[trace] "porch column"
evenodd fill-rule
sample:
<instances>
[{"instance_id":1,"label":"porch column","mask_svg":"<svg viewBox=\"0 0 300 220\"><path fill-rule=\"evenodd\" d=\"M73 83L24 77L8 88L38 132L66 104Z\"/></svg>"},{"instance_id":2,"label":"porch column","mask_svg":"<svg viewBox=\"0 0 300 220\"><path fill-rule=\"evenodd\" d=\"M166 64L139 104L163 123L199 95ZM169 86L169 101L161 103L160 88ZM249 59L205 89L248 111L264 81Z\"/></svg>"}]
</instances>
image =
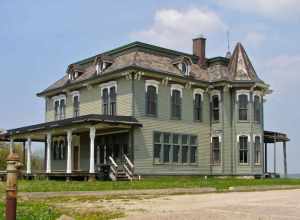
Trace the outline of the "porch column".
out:
<instances>
[{"instance_id":1,"label":"porch column","mask_svg":"<svg viewBox=\"0 0 300 220\"><path fill-rule=\"evenodd\" d=\"M52 137L51 133L47 133L47 151L46 166L46 173L51 173L51 146L52 144L51 145L52 140L51 142Z\"/></svg>"},{"instance_id":2,"label":"porch column","mask_svg":"<svg viewBox=\"0 0 300 220\"><path fill-rule=\"evenodd\" d=\"M93 174L94 172L95 174L95 170L94 155L94 144L96 131L95 127L90 127L90 166L89 173Z\"/></svg>"},{"instance_id":3,"label":"porch column","mask_svg":"<svg viewBox=\"0 0 300 220\"><path fill-rule=\"evenodd\" d=\"M14 149L13 144L14 146L14 140L12 137L10 140L10 148L9 149L10 153L13 153Z\"/></svg>"},{"instance_id":4,"label":"porch column","mask_svg":"<svg viewBox=\"0 0 300 220\"><path fill-rule=\"evenodd\" d=\"M72 130L68 130L67 133L67 167L66 172L68 173L72 173L72 160L71 162L72 156L72 148L71 150L72 142Z\"/></svg>"},{"instance_id":5,"label":"porch column","mask_svg":"<svg viewBox=\"0 0 300 220\"><path fill-rule=\"evenodd\" d=\"M264 170L265 168L265 173L269 172L268 171L268 164L267 157L268 159L267 155L268 157L267 152L268 152L267 149L267 143L265 143L265 150L264 155L265 153L264 157L265 155L264 159L265 161L264 162L265 166Z\"/></svg>"},{"instance_id":6,"label":"porch column","mask_svg":"<svg viewBox=\"0 0 300 220\"><path fill-rule=\"evenodd\" d=\"M283 155L284 159L283 157L284 161L284 177L287 178L287 164L286 149L286 143L284 140L283 145Z\"/></svg>"},{"instance_id":7,"label":"porch column","mask_svg":"<svg viewBox=\"0 0 300 220\"><path fill-rule=\"evenodd\" d=\"M273 166L274 170L274 174L276 174L277 169L276 168L276 139L274 136L274 168Z\"/></svg>"},{"instance_id":8,"label":"porch column","mask_svg":"<svg viewBox=\"0 0 300 220\"><path fill-rule=\"evenodd\" d=\"M27 167L27 174L31 174L32 173L31 164L31 137L28 137L27 140L27 163L26 161Z\"/></svg>"},{"instance_id":9,"label":"porch column","mask_svg":"<svg viewBox=\"0 0 300 220\"><path fill-rule=\"evenodd\" d=\"M106 157L106 152L107 148L105 144L104 146L104 164L106 165L107 164Z\"/></svg>"}]
</instances>

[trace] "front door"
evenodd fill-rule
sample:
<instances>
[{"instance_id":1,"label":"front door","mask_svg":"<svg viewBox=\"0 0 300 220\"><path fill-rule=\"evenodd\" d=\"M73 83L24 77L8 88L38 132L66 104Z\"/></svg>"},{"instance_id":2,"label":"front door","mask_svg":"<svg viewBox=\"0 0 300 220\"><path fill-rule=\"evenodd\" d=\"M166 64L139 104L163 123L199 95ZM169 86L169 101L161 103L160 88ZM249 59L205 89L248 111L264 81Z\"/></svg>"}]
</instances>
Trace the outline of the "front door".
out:
<instances>
[{"instance_id":1,"label":"front door","mask_svg":"<svg viewBox=\"0 0 300 220\"><path fill-rule=\"evenodd\" d=\"M73 170L79 170L79 146L74 146L73 149Z\"/></svg>"}]
</instances>

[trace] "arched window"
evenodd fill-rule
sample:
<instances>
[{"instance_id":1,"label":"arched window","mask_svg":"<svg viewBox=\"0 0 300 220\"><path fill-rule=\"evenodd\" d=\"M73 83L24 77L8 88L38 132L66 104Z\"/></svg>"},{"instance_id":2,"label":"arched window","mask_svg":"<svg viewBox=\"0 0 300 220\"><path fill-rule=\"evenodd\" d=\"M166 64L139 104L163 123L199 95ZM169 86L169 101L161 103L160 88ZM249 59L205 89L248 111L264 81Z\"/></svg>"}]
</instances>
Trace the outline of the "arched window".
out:
<instances>
[{"instance_id":1,"label":"arched window","mask_svg":"<svg viewBox=\"0 0 300 220\"><path fill-rule=\"evenodd\" d=\"M255 136L254 145L254 163L256 164L260 164L261 160L261 143L260 136Z\"/></svg>"},{"instance_id":2,"label":"arched window","mask_svg":"<svg viewBox=\"0 0 300 220\"><path fill-rule=\"evenodd\" d=\"M103 113L104 115L108 115L109 111L108 110L109 106L108 103L109 101L108 88L104 88L102 92L102 107Z\"/></svg>"},{"instance_id":3,"label":"arched window","mask_svg":"<svg viewBox=\"0 0 300 220\"><path fill-rule=\"evenodd\" d=\"M157 88L155 86L151 85L149 85L148 87L147 85L146 98L146 113L147 115L156 116L157 114Z\"/></svg>"},{"instance_id":4,"label":"arched window","mask_svg":"<svg viewBox=\"0 0 300 220\"><path fill-rule=\"evenodd\" d=\"M181 119L181 91L174 89L172 90L171 101L171 115L173 119Z\"/></svg>"},{"instance_id":5,"label":"arched window","mask_svg":"<svg viewBox=\"0 0 300 220\"><path fill-rule=\"evenodd\" d=\"M241 120L246 121L248 118L248 96L245 94L241 94L238 96L239 112L239 120Z\"/></svg>"},{"instance_id":6,"label":"arched window","mask_svg":"<svg viewBox=\"0 0 300 220\"><path fill-rule=\"evenodd\" d=\"M116 115L116 89L114 86L110 88L110 115Z\"/></svg>"},{"instance_id":7,"label":"arched window","mask_svg":"<svg viewBox=\"0 0 300 220\"><path fill-rule=\"evenodd\" d=\"M238 141L239 139L239 163L242 164L247 164L248 162L248 136L242 135L240 135Z\"/></svg>"},{"instance_id":8,"label":"arched window","mask_svg":"<svg viewBox=\"0 0 300 220\"><path fill-rule=\"evenodd\" d=\"M256 95L254 97L254 121L259 122L261 121L261 110L260 97Z\"/></svg>"},{"instance_id":9,"label":"arched window","mask_svg":"<svg viewBox=\"0 0 300 220\"><path fill-rule=\"evenodd\" d=\"M197 121L202 121L202 95L200 94L195 94L194 97L194 120Z\"/></svg>"},{"instance_id":10,"label":"arched window","mask_svg":"<svg viewBox=\"0 0 300 220\"><path fill-rule=\"evenodd\" d=\"M219 95L213 95L212 98L212 118L214 122L218 122L220 117L219 116L220 109L219 104L220 104Z\"/></svg>"}]
</instances>

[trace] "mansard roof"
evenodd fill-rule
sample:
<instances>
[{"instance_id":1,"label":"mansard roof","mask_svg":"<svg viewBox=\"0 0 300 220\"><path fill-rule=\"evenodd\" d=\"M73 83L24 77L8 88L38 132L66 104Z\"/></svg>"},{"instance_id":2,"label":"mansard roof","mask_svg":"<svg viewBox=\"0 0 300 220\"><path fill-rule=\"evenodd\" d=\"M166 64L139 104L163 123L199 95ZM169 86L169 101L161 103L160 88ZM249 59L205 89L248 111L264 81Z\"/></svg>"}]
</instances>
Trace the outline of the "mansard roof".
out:
<instances>
[{"instance_id":1,"label":"mansard roof","mask_svg":"<svg viewBox=\"0 0 300 220\"><path fill-rule=\"evenodd\" d=\"M118 48L77 62L70 65L83 69L83 74L74 80L69 80L67 74L39 94L41 96L55 90L71 85L100 77L105 74L110 74L130 68L135 68L184 77L179 69L174 64L174 62L179 62L185 59L189 60L191 63L191 71L189 77L195 80L203 81L208 83L218 81L260 81L256 74L254 69L244 49L241 44L238 43L231 58L229 59L225 57L218 57L207 59L207 64L205 68L197 64L198 57L194 55L143 43L139 42L134 42L132 43ZM96 70L96 61L98 58L107 59L113 63L100 74L102 75L97 75Z\"/></svg>"}]
</instances>

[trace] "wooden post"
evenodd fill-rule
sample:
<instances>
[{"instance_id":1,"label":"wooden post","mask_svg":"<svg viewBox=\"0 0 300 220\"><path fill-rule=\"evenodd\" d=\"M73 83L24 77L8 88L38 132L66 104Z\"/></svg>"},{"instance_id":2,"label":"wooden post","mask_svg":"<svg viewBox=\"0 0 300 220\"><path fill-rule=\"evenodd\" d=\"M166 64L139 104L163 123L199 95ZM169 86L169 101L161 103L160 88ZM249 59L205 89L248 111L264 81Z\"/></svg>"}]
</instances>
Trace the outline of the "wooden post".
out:
<instances>
[{"instance_id":1,"label":"wooden post","mask_svg":"<svg viewBox=\"0 0 300 220\"><path fill-rule=\"evenodd\" d=\"M19 156L15 153L10 153L7 159L7 176L6 197L6 220L16 220L16 216L17 198L17 180L18 172L22 165L20 162L20 160Z\"/></svg>"},{"instance_id":2,"label":"wooden post","mask_svg":"<svg viewBox=\"0 0 300 220\"><path fill-rule=\"evenodd\" d=\"M287 163L286 148L286 143L284 140L283 145L283 155L284 159L283 157L284 161L284 177L287 178Z\"/></svg>"},{"instance_id":3,"label":"wooden post","mask_svg":"<svg viewBox=\"0 0 300 220\"><path fill-rule=\"evenodd\" d=\"M277 171L276 166L276 137L274 134L274 168L273 166L274 170L274 176L276 173L276 169Z\"/></svg>"}]
</instances>

